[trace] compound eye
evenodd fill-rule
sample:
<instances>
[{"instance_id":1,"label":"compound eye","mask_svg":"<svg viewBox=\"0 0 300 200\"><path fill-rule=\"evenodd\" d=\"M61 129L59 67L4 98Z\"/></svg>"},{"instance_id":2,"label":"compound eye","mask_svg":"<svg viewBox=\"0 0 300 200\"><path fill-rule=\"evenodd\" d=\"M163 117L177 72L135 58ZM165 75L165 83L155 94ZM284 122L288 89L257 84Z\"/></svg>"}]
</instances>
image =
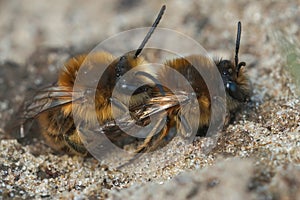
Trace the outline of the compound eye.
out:
<instances>
[{"instance_id":1,"label":"compound eye","mask_svg":"<svg viewBox=\"0 0 300 200\"><path fill-rule=\"evenodd\" d=\"M229 81L226 85L226 89L229 94L232 98L237 99L237 100L242 102L246 101L246 97L242 92L238 85L234 82Z\"/></svg>"},{"instance_id":2,"label":"compound eye","mask_svg":"<svg viewBox=\"0 0 300 200\"><path fill-rule=\"evenodd\" d=\"M235 93L237 91L237 87L236 83L232 82L228 82L226 85L226 89L230 92L228 93Z\"/></svg>"}]
</instances>

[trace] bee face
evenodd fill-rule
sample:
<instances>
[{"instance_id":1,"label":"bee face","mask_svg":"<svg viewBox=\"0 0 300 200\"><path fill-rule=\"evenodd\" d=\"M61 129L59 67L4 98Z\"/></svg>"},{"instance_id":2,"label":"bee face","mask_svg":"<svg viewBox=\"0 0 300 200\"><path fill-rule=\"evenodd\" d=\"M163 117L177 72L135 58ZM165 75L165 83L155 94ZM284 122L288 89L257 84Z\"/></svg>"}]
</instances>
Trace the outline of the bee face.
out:
<instances>
[{"instance_id":1,"label":"bee face","mask_svg":"<svg viewBox=\"0 0 300 200\"><path fill-rule=\"evenodd\" d=\"M221 60L219 61L215 61L216 65L217 66L222 78L226 92L227 96L228 106L229 110L232 110L238 106L238 104L243 103L249 100L251 93L251 86L245 71L244 68L239 67L235 67L235 65L232 61L228 60ZM243 61L242 63L241 61L240 66L244 66L246 65Z\"/></svg>"},{"instance_id":2,"label":"bee face","mask_svg":"<svg viewBox=\"0 0 300 200\"><path fill-rule=\"evenodd\" d=\"M229 60L223 60L215 61L215 62L222 77L224 84L224 85L226 92L227 108L229 112L233 112L235 109L239 107L241 103L248 101L251 95L251 85L244 68L245 68L246 64L245 62L239 62L238 57L239 48L240 44L241 30L241 24L242 23L238 22L238 26L236 42L235 57L234 62L233 62Z\"/></svg>"}]
</instances>

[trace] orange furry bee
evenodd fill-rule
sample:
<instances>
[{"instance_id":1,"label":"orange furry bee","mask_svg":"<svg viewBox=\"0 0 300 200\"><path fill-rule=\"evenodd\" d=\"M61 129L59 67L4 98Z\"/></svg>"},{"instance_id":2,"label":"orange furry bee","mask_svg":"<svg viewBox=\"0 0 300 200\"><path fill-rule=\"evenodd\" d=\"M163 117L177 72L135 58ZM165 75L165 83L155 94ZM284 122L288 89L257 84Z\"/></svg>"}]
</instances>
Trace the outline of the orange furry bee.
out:
<instances>
[{"instance_id":1,"label":"orange furry bee","mask_svg":"<svg viewBox=\"0 0 300 200\"><path fill-rule=\"evenodd\" d=\"M216 66L222 78L226 94L226 110L227 114L226 119L228 124L230 119L235 112L241 105L249 100L252 92L251 85L245 69L246 63L244 62L239 62L238 57L241 33L241 23L239 21L238 26L236 42L235 57L234 61L226 60L214 60L214 63L211 63L209 58L201 55L193 55L166 61L164 65L159 72L157 78L163 86L166 82L177 84L179 89L181 83L175 78L169 75L171 70L176 70L184 76L195 92L201 114L199 118L197 117L197 113L191 109L183 110L179 104L173 106L167 109L168 117L167 122L158 135L149 135L145 142L134 152L139 153L151 151L158 147L164 138L168 135L171 128L175 127L181 135L185 135L193 128L197 128L197 136L205 136L211 121L215 120L211 114L212 103L208 88L203 78L195 68L194 65L207 69L207 75L211 75L210 72ZM173 92L167 89L169 88L164 88L166 94L170 94ZM179 126L180 121L184 126ZM189 120L184 119L188 115ZM210 77L211 79L215 79L215 77Z\"/></svg>"},{"instance_id":2,"label":"orange furry bee","mask_svg":"<svg viewBox=\"0 0 300 200\"><path fill-rule=\"evenodd\" d=\"M45 88L37 92L35 96L25 102L21 109L22 118L20 124L19 134L23 137L29 130L31 121L37 118L42 133L48 144L57 151L65 151L74 154L87 155L88 152L79 135L80 134L74 123L74 115L79 116L83 123L88 124L99 124L103 126L103 131L111 140L116 141L115 137L119 137L123 133L119 130L113 131L115 127L114 118L112 111L112 104L122 109L122 103L115 99L111 99L113 89L121 76L131 69L146 63L147 62L140 54L151 35L157 26L165 10L166 6L163 5L158 15L150 30L139 47L135 52L129 52L118 58L106 52L99 52L88 55L80 55L69 60L59 74L58 81L55 85ZM146 68L142 69L148 76L139 76L133 77L138 81L145 83L145 86L140 88L136 91L131 91L130 85L123 84L124 91L120 91L120 96L126 98L130 98L130 107L135 107L139 106L140 109L144 109L150 114L159 111L160 108L152 107L156 109L144 107L144 103L150 99L155 85L151 79L153 72ZM96 79L84 81L80 87L84 89L81 91L74 91L74 85L79 71L84 64L91 73L102 67L107 67L99 81L98 77L92 77ZM92 84L97 80L95 96L89 94ZM91 100L95 100L95 104L86 104L86 102ZM177 103L171 99L169 107ZM96 116L89 114L96 109ZM126 94L131 92L135 92L131 97ZM148 104L151 105L151 99ZM144 112L140 110L141 115ZM140 118L140 115L135 118Z\"/></svg>"}]
</instances>

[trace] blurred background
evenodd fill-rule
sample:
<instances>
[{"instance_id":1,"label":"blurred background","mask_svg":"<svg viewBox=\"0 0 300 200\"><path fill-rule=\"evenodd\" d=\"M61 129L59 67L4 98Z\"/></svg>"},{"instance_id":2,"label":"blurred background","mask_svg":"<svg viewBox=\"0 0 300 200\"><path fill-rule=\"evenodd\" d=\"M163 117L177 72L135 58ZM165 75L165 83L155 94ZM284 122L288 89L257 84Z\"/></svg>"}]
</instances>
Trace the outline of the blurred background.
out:
<instances>
[{"instance_id":1,"label":"blurred background","mask_svg":"<svg viewBox=\"0 0 300 200\"><path fill-rule=\"evenodd\" d=\"M284 30L287 34L299 37L299 2L295 1L251 1L237 1L220 0L214 3L199 0L183 1L178 0L168 1L118 0L86 1L82 0L50 1L29 0L21 1L14 0L10 1L0 1L0 61L11 60L21 64L25 64L28 59L38 48L45 47L65 48L74 47L80 49L87 45L93 45L121 31L150 25L163 3L167 5L167 10L159 26L177 30L190 36L213 51L217 49L221 51L231 50L234 43L236 22L240 20L243 25L243 46L242 51L256 55L261 55L261 45L267 42L270 30L277 29Z\"/></svg>"}]
</instances>

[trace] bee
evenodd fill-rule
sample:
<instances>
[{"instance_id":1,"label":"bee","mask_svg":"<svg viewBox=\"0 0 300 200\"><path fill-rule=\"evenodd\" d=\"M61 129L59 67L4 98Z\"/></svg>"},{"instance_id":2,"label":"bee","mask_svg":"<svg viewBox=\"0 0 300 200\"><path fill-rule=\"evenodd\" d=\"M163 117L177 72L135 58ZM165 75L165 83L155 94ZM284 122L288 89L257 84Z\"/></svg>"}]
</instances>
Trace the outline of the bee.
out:
<instances>
[{"instance_id":1,"label":"bee","mask_svg":"<svg viewBox=\"0 0 300 200\"><path fill-rule=\"evenodd\" d=\"M178 104L167 109L167 122L161 130L159 134L148 136L143 144L138 147L135 152L135 157L122 166L126 165L137 158L143 153L152 151L159 147L164 142L164 138L168 136L169 132L172 127L176 128L177 132L184 136L193 128L197 130L196 136L205 136L209 125L214 119L212 115L212 100L207 86L203 78L196 69L195 65L205 69L207 75L211 75L212 69L216 67L222 78L226 95L226 119L224 123L228 124L230 120L241 106L243 104L249 101L252 93L251 84L245 68L246 64L245 62L239 62L238 56L240 44L241 32L241 22L238 22L237 31L235 54L234 60L215 59L212 64L208 57L201 55L192 55L185 57L181 57L165 61L164 66L160 70L157 77L158 81L163 85L167 83L174 83L176 88L180 88L182 85L177 79L169 75L174 69L184 76L193 89L195 94L201 115L198 118L198 113L191 108L184 109ZM166 95L171 94L175 97L168 88L164 88ZM215 79L215 77L210 77L211 79ZM184 93L186 91L180 91ZM181 122L182 126L179 125Z\"/></svg>"},{"instance_id":2,"label":"bee","mask_svg":"<svg viewBox=\"0 0 300 200\"><path fill-rule=\"evenodd\" d=\"M69 60L64 66L60 72L57 83L42 89L36 93L33 97L27 100L21 108L21 115L19 132L19 136L24 137L30 131L30 127L32 120L37 120L43 136L49 146L58 151L63 151L71 154L88 155L88 152L80 137L80 131L75 125L73 116L77 116L83 122L80 124L91 125L100 124L104 133L112 140L118 140L114 138L122 134L123 131L117 130L112 111L112 106L118 107L121 111L123 106L121 100L111 98L113 89L120 78L128 71L148 62L140 55L144 47L159 23L166 8L165 4L161 9L151 28L142 42L136 51L129 52L118 58L107 52L97 52L90 55L79 55ZM125 82L122 86L123 91L119 91L120 98L130 98L129 110L132 107L143 109L140 113L147 112L149 116L162 108L142 106L147 100L149 105L151 105L151 97L153 90L156 86L151 79L156 79L150 74L157 74L145 66L142 70L148 76L135 76L136 81L146 83L137 90L131 91L132 86ZM74 90L74 86L78 73L82 66L91 74L102 68L106 67L99 81L99 77L90 77L91 79L80 82L78 87L83 90L78 91ZM91 95L91 89L97 80L95 96ZM175 105L175 101L171 99L168 107ZM126 124L132 124L130 120L126 118ZM135 117L145 119L147 116L143 118L140 114ZM11 131L11 124L5 129ZM93 100L95 104L85 102ZM90 114L96 110L96 115ZM156 100L160 98L158 94ZM134 94L129 96L126 94ZM135 113L139 112L135 109ZM13 121L13 125L17 124Z\"/></svg>"}]
</instances>

